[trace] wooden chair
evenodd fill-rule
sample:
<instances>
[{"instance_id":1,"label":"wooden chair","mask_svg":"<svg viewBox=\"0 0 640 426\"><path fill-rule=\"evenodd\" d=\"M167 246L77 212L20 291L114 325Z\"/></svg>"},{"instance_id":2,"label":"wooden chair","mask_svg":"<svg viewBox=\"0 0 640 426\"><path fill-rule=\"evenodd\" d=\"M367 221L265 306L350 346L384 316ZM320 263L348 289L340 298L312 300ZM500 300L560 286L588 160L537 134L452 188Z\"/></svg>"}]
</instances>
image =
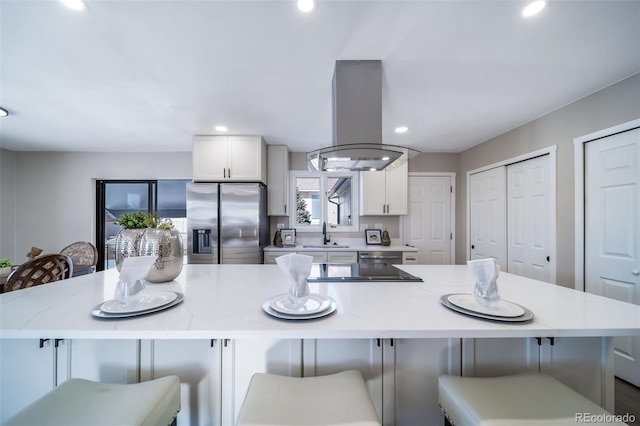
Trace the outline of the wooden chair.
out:
<instances>
[{"instance_id":1,"label":"wooden chair","mask_svg":"<svg viewBox=\"0 0 640 426\"><path fill-rule=\"evenodd\" d=\"M11 274L8 278L6 284L3 285L1 291L3 293L49 283L69 278L73 275L73 263L70 257L62 254L48 254L36 258L21 265L15 270Z\"/></svg>"},{"instance_id":2,"label":"wooden chair","mask_svg":"<svg viewBox=\"0 0 640 426\"><path fill-rule=\"evenodd\" d=\"M60 253L68 256L72 259L74 267L74 276L95 272L95 268L98 260L98 252L96 246L89 242L80 241L68 245L61 250Z\"/></svg>"}]
</instances>

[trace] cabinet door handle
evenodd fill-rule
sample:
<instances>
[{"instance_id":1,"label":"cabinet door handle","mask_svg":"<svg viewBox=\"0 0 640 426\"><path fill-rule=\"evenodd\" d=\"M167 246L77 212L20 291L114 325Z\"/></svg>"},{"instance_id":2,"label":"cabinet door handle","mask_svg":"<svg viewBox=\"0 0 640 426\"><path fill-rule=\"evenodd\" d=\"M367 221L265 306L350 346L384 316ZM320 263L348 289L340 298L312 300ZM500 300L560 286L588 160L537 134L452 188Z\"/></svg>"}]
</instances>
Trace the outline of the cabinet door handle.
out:
<instances>
[{"instance_id":1,"label":"cabinet door handle","mask_svg":"<svg viewBox=\"0 0 640 426\"><path fill-rule=\"evenodd\" d=\"M284 208L284 212L286 216L287 213L287 206L285 203Z\"/></svg>"},{"instance_id":2,"label":"cabinet door handle","mask_svg":"<svg viewBox=\"0 0 640 426\"><path fill-rule=\"evenodd\" d=\"M51 339L41 339L43 338L39 339L39 348L43 348L44 347L44 343L50 340Z\"/></svg>"},{"instance_id":3,"label":"cabinet door handle","mask_svg":"<svg viewBox=\"0 0 640 426\"><path fill-rule=\"evenodd\" d=\"M230 168L226 169L228 170L228 178L231 178L231 175Z\"/></svg>"},{"instance_id":4,"label":"cabinet door handle","mask_svg":"<svg viewBox=\"0 0 640 426\"><path fill-rule=\"evenodd\" d=\"M228 169L224 168L223 169L224 178L228 177L227 176L226 170Z\"/></svg>"}]
</instances>

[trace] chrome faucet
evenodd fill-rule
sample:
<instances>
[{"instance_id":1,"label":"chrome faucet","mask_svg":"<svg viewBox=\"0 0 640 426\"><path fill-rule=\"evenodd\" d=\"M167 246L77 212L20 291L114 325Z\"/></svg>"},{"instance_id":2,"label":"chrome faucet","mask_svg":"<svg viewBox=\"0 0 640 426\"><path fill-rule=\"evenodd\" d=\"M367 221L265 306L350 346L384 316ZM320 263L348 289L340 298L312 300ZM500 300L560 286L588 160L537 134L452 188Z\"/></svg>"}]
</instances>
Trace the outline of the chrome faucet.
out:
<instances>
[{"instance_id":1,"label":"chrome faucet","mask_svg":"<svg viewBox=\"0 0 640 426\"><path fill-rule=\"evenodd\" d=\"M326 222L323 222L322 230L323 238L323 245L325 245L330 242L330 238L327 238L326 227Z\"/></svg>"}]
</instances>

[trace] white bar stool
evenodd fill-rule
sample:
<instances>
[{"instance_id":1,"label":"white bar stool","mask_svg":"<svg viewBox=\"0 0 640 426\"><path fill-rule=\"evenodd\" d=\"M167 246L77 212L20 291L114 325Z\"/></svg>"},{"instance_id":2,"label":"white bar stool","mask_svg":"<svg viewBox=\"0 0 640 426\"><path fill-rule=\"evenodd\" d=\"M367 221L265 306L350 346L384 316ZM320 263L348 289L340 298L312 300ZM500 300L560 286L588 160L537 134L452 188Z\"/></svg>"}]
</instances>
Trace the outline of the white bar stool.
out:
<instances>
[{"instance_id":1,"label":"white bar stool","mask_svg":"<svg viewBox=\"0 0 640 426\"><path fill-rule=\"evenodd\" d=\"M180 380L176 375L134 384L107 384L81 379L70 379L54 389L9 419L4 425L18 425L31 426L35 425L94 426L133 425L137 426L166 425L175 424L177 414L180 409Z\"/></svg>"},{"instance_id":2,"label":"white bar stool","mask_svg":"<svg viewBox=\"0 0 640 426\"><path fill-rule=\"evenodd\" d=\"M440 406L446 418L445 422L457 426L476 425L481 426L554 425L575 425L581 423L591 423L583 416L602 416L602 420L598 420L597 424L622 424L614 422L614 416L596 404L555 379L543 373L524 373L515 375L496 377L464 377L448 375L440 376L438 384Z\"/></svg>"},{"instance_id":3,"label":"white bar stool","mask_svg":"<svg viewBox=\"0 0 640 426\"><path fill-rule=\"evenodd\" d=\"M368 393L366 385L359 371L349 370L340 373L324 376L298 378L262 373L258 373L253 376L238 419L237 426L280 425L319 425L380 426L375 409Z\"/></svg>"}]
</instances>

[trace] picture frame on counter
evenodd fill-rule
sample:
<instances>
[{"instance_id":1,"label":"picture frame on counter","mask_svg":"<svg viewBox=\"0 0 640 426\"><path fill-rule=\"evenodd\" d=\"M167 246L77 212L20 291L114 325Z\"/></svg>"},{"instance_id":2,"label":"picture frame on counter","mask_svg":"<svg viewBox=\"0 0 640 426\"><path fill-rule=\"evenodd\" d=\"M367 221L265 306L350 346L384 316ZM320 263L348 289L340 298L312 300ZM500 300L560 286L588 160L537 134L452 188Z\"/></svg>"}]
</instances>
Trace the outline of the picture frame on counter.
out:
<instances>
[{"instance_id":1,"label":"picture frame on counter","mask_svg":"<svg viewBox=\"0 0 640 426\"><path fill-rule=\"evenodd\" d=\"M288 228L286 229L284 228L279 231L281 232L282 244L285 247L291 247L296 246L296 229Z\"/></svg>"},{"instance_id":2,"label":"picture frame on counter","mask_svg":"<svg viewBox=\"0 0 640 426\"><path fill-rule=\"evenodd\" d=\"M366 229L365 232L365 236L366 244L369 245L381 245L382 243L382 234L380 229Z\"/></svg>"}]
</instances>

